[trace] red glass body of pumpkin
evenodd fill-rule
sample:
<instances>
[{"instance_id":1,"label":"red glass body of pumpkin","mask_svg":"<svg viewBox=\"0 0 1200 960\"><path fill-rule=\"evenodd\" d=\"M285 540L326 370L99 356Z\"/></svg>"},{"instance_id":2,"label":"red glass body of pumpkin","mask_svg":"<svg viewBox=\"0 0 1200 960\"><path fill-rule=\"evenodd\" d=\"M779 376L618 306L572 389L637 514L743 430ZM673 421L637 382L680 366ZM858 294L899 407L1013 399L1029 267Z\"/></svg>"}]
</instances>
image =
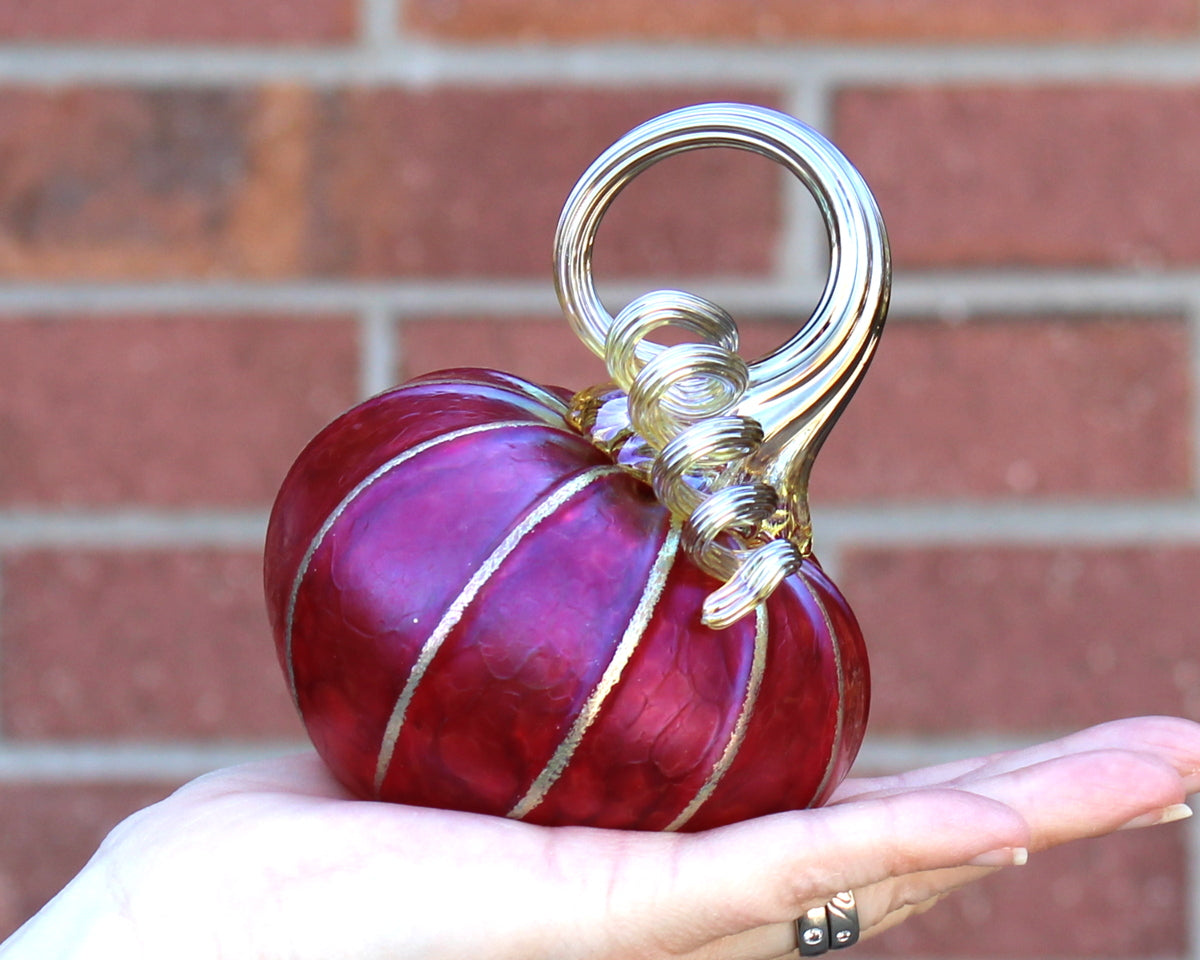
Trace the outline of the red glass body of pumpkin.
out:
<instances>
[{"instance_id":1,"label":"red glass body of pumpkin","mask_svg":"<svg viewBox=\"0 0 1200 960\"><path fill-rule=\"evenodd\" d=\"M268 529L265 575L269 609L280 658L310 737L335 775L357 796L518 817L539 824L578 824L613 828L697 830L824 801L849 768L865 731L868 695L867 656L851 610L816 562L809 560L752 615L721 631L700 624L701 602L719 583L695 567L678 546L678 526L648 488L567 426L565 395L495 371L459 370L429 375L367 401L329 425L302 453L282 486Z\"/></svg>"}]
</instances>

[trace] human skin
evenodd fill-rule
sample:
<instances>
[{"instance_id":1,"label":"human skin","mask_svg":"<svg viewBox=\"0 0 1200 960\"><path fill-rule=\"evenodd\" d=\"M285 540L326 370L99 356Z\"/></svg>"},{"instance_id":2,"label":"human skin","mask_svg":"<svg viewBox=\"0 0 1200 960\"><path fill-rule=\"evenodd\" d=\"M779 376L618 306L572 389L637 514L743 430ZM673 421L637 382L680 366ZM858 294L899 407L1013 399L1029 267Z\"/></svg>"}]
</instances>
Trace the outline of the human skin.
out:
<instances>
[{"instance_id":1,"label":"human skin","mask_svg":"<svg viewBox=\"0 0 1200 960\"><path fill-rule=\"evenodd\" d=\"M497 960L767 959L795 954L794 918L847 888L855 892L865 938L931 906L956 888L1060 843L1182 818L1186 794L1200 789L1200 725L1172 718L1141 718L1102 725L1041 746L881 778L847 780L824 808L779 814L696 834L639 833L580 828L546 828L489 816L353 800L312 754L253 763L205 775L117 826L76 879L0 948L2 960L132 960L170 956L176 960L434 960L487 957Z\"/></svg>"}]
</instances>

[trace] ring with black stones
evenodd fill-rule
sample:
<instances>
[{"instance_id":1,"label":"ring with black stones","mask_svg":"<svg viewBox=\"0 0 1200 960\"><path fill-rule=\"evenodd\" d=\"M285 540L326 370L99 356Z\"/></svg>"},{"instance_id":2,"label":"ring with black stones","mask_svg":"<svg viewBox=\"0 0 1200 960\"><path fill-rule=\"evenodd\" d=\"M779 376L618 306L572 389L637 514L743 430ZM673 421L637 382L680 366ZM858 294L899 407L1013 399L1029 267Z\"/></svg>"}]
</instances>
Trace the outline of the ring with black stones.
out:
<instances>
[{"instance_id":1,"label":"ring with black stones","mask_svg":"<svg viewBox=\"0 0 1200 960\"><path fill-rule=\"evenodd\" d=\"M842 949L853 945L858 941L860 932L856 902L852 892L846 891L837 895L823 906L810 909L795 921L798 947L801 956L817 956L831 949Z\"/></svg>"}]
</instances>

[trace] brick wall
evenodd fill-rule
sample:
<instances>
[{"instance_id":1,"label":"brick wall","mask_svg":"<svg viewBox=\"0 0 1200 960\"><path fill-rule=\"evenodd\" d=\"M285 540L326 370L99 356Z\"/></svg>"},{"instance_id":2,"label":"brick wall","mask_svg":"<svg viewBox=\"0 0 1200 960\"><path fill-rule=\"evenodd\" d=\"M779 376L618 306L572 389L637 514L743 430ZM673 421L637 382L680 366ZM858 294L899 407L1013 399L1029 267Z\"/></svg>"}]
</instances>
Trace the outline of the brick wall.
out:
<instances>
[{"instance_id":1,"label":"brick wall","mask_svg":"<svg viewBox=\"0 0 1200 960\"><path fill-rule=\"evenodd\" d=\"M871 374L822 455L813 484L817 547L861 614L872 652L877 694L864 764L885 769L1028 741L1113 716L1164 711L1200 719L1200 649L1194 612L1200 569L1200 401L1200 6L1192 0L660 0L653 4L559 0L0 1L0 937L36 908L75 870L114 821L201 770L302 742L268 638L257 575L264 518L280 476L308 435L346 405L407 375L447 365L487 364L576 387L603 377L556 316L548 271L550 237L564 194L593 155L639 120L688 101L741 98L786 108L831 134L875 187L891 232L896 269L893 317ZM616 298L672 282L716 298L740 317L752 351L768 351L800 323L824 281L824 250L812 209L761 159L716 151L676 159L640 178L606 219L596 269ZM1057 851L969 891L876 942L863 956L1200 958L1200 842L1183 826Z\"/></svg>"}]
</instances>

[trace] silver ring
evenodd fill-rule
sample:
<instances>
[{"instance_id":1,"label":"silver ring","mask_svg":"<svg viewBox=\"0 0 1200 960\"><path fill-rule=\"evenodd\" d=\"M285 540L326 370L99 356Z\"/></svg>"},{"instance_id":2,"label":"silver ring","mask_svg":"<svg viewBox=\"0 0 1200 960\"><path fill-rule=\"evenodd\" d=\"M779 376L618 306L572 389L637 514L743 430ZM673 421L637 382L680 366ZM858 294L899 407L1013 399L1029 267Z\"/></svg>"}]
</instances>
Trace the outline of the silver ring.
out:
<instances>
[{"instance_id":1,"label":"silver ring","mask_svg":"<svg viewBox=\"0 0 1200 960\"><path fill-rule=\"evenodd\" d=\"M839 894L825 905L830 933L830 948L835 949L845 948L853 945L858 941L860 932L857 907L853 891L847 891Z\"/></svg>"},{"instance_id":2,"label":"silver ring","mask_svg":"<svg viewBox=\"0 0 1200 960\"><path fill-rule=\"evenodd\" d=\"M852 891L840 893L823 906L810 909L795 921L798 947L801 956L817 956L831 949L841 949L852 946L858 941L860 932L856 902Z\"/></svg>"}]
</instances>

